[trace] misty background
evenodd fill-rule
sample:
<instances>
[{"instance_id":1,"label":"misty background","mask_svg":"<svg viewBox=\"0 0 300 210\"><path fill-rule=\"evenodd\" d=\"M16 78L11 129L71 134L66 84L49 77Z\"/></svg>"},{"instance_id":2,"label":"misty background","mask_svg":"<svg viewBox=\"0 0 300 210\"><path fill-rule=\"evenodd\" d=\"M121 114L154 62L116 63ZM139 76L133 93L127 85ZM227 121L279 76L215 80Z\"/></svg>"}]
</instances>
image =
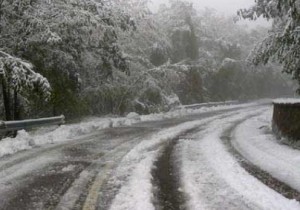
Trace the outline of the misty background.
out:
<instances>
[{"instance_id":1,"label":"misty background","mask_svg":"<svg viewBox=\"0 0 300 210\"><path fill-rule=\"evenodd\" d=\"M0 16L0 51L2 79L1 87L0 116L6 120L38 117L65 114L69 120L91 115L124 115L130 112L145 114L170 110L180 105L217 101L238 100L242 101L268 97L276 97L294 94L296 88L290 76L281 73L282 67L275 62L254 66L250 62L253 50L266 37L271 24L265 21L252 22L250 27L245 26L248 22L242 20L237 23L233 21L237 16L237 10L250 7L254 2L250 0L199 0L195 1L177 0L141 0L85 1L79 0L59 2L53 1L38 1L31 3L20 0L14 3L4 0L2 4Z\"/></svg>"},{"instance_id":2,"label":"misty background","mask_svg":"<svg viewBox=\"0 0 300 210\"><path fill-rule=\"evenodd\" d=\"M220 15L231 16L233 17L237 15L237 11L241 9L249 8L254 5L255 1L253 0L188 0L188 2L192 2L196 9L200 11L204 9L205 7L210 8L211 8L217 11ZM263 26L267 27L271 26L271 21L266 21L268 20L261 18L257 18L259 19L255 21L251 21L242 19L236 24L246 25L251 28L255 28L257 26ZM157 12L161 4L168 4L170 0L151 0L149 3L149 8L150 8L152 12Z\"/></svg>"}]
</instances>

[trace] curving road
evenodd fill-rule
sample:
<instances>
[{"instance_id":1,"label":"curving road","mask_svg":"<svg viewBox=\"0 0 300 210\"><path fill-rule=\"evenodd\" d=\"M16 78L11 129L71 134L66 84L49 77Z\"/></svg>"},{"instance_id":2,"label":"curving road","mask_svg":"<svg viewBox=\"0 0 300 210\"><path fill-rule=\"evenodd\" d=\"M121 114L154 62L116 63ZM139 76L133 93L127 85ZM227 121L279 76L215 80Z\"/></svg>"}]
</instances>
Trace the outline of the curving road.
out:
<instances>
[{"instance_id":1,"label":"curving road","mask_svg":"<svg viewBox=\"0 0 300 210\"><path fill-rule=\"evenodd\" d=\"M249 156L238 138L243 138L243 132L236 131L246 122L270 110L271 106L267 104L258 103L233 108L159 121L137 123L131 126L106 129L92 133L72 141L56 144L47 145L0 158L0 209L15 210L28 209L32 210L37 209L130 209L144 210L151 209L208 209L300 209L299 189L295 189L293 183L279 177Z\"/></svg>"}]
</instances>

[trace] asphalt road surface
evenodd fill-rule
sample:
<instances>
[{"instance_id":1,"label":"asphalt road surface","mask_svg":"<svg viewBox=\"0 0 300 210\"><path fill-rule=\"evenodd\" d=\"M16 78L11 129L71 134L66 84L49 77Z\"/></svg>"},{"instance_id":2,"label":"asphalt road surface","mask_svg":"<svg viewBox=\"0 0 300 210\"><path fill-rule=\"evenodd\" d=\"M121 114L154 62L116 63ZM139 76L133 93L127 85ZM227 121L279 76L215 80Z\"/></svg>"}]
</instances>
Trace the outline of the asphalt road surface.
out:
<instances>
[{"instance_id":1,"label":"asphalt road surface","mask_svg":"<svg viewBox=\"0 0 300 210\"><path fill-rule=\"evenodd\" d=\"M82 209L86 210L99 209L129 209L129 204L122 205L122 186L131 181L128 174L135 173L129 169L124 172L124 178L120 172L125 157L143 142L153 139L153 135L178 128L185 123L199 121L198 124L179 131L176 135L154 146L147 148L147 152L155 151L157 155L153 162L150 161L152 193L149 199L154 209L221 209L265 209L253 201L246 198L227 183L209 167L209 162L199 150L198 160L201 165L197 166L198 173L203 173L202 178L209 182L207 189L199 187L199 195L205 205L198 207L182 186L183 184L188 185L189 180L183 180L185 167L184 156L189 155L185 150L192 149L184 142L191 142L198 138L200 133L207 135L213 131L209 125L217 120L224 120L233 118L229 127L222 132L221 138L223 146L227 149L228 154L232 156L247 173L271 189L288 199L300 200L299 192L291 187L276 179L266 172L253 164L241 155L231 144L231 134L240 123L249 118L258 115L263 111L271 106L267 104L250 105L252 106L210 112L167 120L137 123L131 126L105 129L81 137L75 140L63 143L47 145L0 158L0 209L12 210L57 209ZM227 191L222 197L219 193L220 189ZM136 163L132 160L128 165L132 168ZM243 112L247 113L240 117L233 117ZM138 205L133 205L135 209L143 209ZM140 152L140 156L145 156L149 153ZM139 184L132 187L132 191L139 187ZM144 209L149 209L146 204ZM140 185L144 184L141 179Z\"/></svg>"}]
</instances>

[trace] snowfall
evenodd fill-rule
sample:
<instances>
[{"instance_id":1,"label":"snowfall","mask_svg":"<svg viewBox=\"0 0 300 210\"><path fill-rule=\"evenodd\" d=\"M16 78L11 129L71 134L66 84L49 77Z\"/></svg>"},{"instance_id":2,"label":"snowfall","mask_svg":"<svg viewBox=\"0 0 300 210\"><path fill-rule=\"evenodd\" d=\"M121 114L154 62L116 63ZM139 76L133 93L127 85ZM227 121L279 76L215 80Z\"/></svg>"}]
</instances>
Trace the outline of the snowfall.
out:
<instances>
[{"instance_id":1,"label":"snowfall","mask_svg":"<svg viewBox=\"0 0 300 210\"><path fill-rule=\"evenodd\" d=\"M233 155L229 153L221 138L227 130L235 127L230 137L233 145L239 153L251 162L274 177L300 192L300 151L289 146L283 144L271 133L272 106L252 106L256 103L247 104L221 105L214 105L210 107L201 107L197 109L191 109L184 107L165 113L146 115L139 115L135 113L129 113L126 117L118 118L91 118L77 124L64 125L56 128L42 128L33 132L20 131L15 139L7 138L0 141L0 157L13 154L19 151L27 150L44 145L76 140L92 132L111 127L129 126L139 122L156 121L207 112L223 110L228 110L228 112L210 117L183 123L160 131L146 139L144 139L126 154L110 179L113 184L121 186L111 205L110 209L114 210L137 209L150 210L155 209L153 202L153 188L151 172L154 164L161 152L165 143L185 132L195 128L202 128L190 136L180 139L175 149L175 159L179 166L181 188L177 190L184 192L187 196L186 208L195 210L220 209L223 205L224 209L267 209L271 210L300 209L300 203L295 200L290 200L273 190L251 175L241 166ZM244 108L237 111L232 111L233 108Z\"/></svg>"}]
</instances>

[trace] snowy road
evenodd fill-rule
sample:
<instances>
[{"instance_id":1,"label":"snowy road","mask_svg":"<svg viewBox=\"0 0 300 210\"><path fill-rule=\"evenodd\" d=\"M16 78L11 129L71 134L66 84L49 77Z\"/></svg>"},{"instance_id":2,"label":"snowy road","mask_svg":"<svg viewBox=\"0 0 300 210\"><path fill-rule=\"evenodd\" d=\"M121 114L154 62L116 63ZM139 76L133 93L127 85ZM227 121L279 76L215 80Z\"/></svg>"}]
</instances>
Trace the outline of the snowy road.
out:
<instances>
[{"instance_id":1,"label":"snowy road","mask_svg":"<svg viewBox=\"0 0 300 210\"><path fill-rule=\"evenodd\" d=\"M225 209L300 209L300 173L299 169L300 159L300 151L280 144L276 140L270 131L271 106L260 103L254 103L242 106L231 106L221 109L214 109L174 118L148 122L140 122L127 126L98 130L73 140L43 145L0 158L0 209L109 209L113 210L188 209L202 210Z\"/></svg>"}]
</instances>

